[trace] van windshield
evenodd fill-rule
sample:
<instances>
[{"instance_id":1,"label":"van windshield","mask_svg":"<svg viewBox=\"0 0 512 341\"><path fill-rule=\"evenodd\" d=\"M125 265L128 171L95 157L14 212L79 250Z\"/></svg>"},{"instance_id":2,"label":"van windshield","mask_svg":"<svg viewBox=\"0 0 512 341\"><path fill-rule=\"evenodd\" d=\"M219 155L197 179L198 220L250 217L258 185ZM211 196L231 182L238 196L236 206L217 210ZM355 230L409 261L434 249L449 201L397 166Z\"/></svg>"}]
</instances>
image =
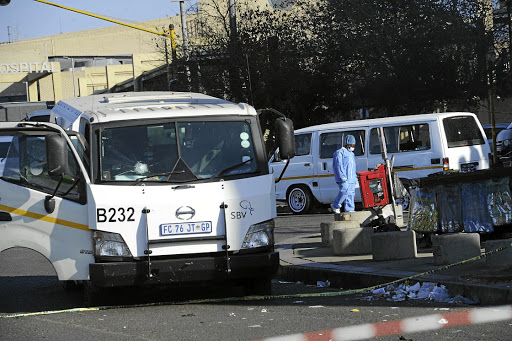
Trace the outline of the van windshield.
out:
<instances>
[{"instance_id":1,"label":"van windshield","mask_svg":"<svg viewBox=\"0 0 512 341\"><path fill-rule=\"evenodd\" d=\"M455 116L453 117L448 117L443 119L443 124L448 144L448 148L477 145L485 144L485 140L477 123L473 116Z\"/></svg>"},{"instance_id":2,"label":"van windshield","mask_svg":"<svg viewBox=\"0 0 512 341\"><path fill-rule=\"evenodd\" d=\"M108 128L102 130L100 151L101 159L101 180L106 181L162 181L181 182L212 178L220 173L224 176L248 174L258 171L258 164L256 160L253 139L249 124L245 121L224 122L214 121L195 121L193 122L172 122L168 123Z\"/></svg>"}]
</instances>

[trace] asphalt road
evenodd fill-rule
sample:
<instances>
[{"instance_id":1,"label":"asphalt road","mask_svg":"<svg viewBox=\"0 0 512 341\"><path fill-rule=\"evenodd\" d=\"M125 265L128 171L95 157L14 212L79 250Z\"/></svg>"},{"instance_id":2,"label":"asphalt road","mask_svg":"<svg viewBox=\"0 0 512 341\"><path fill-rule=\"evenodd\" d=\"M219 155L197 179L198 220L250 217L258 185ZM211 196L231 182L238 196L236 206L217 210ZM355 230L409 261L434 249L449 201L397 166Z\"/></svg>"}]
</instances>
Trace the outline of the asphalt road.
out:
<instances>
[{"instance_id":1,"label":"asphalt road","mask_svg":"<svg viewBox=\"0 0 512 341\"><path fill-rule=\"evenodd\" d=\"M383 300L371 295L356 295L332 297L307 297L308 294L333 290L299 283L285 283L274 281L273 288L274 294L298 294L303 296L284 299L191 303L183 300L195 300L205 298L220 298L241 295L237 288L193 288L129 289L116 291L111 298L112 307L106 309L12 318L1 317L12 313L68 309L82 306L81 291L66 291L59 283L52 268L43 257L36 253L20 249L11 249L0 254L0 340L91 340L95 339L122 340L253 340L276 336L325 330L347 326L390 321L419 316L465 310L473 307L451 305L425 301L396 302ZM407 335L386 335L382 340L417 340L510 340L512 336L512 320L469 326L462 326ZM305 216L282 215L277 220L276 237L277 245L301 233L308 234L318 232L318 223L329 218L321 213ZM160 304L178 300L178 304Z\"/></svg>"}]
</instances>

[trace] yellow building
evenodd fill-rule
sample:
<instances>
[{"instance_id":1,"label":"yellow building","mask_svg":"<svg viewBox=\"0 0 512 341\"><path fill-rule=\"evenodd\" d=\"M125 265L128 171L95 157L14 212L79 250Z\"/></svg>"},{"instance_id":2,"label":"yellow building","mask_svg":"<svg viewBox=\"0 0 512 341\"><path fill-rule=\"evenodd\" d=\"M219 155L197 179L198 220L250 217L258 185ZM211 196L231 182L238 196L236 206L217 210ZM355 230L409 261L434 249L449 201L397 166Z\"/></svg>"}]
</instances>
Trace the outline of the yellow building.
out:
<instances>
[{"instance_id":1,"label":"yellow building","mask_svg":"<svg viewBox=\"0 0 512 341\"><path fill-rule=\"evenodd\" d=\"M145 83L149 78L169 72L168 63L172 63L169 39L152 33L120 25L74 32L6 43L0 43L0 102L27 101L57 101L61 99L89 95L100 92L131 90L138 91L145 90ZM213 8L211 3L228 4L228 0L200 0L198 13L189 14L186 21L190 39L195 39L200 35ZM170 23L174 25L177 38L176 43L181 46L182 40L181 16L175 16L136 23L132 25L159 32L168 31ZM271 9L268 0L236 0L237 7L245 6ZM227 6L220 10L228 12ZM168 53L166 59L165 46Z\"/></svg>"},{"instance_id":2,"label":"yellow building","mask_svg":"<svg viewBox=\"0 0 512 341\"><path fill-rule=\"evenodd\" d=\"M11 101L24 101L27 97L31 101L57 101L64 98L89 95L100 90L104 90L131 79L137 79L146 73L165 64L165 55L159 52L157 45L162 46L166 38L151 33L117 25L109 27L75 32L0 44L0 102ZM178 25L180 17L172 17L136 23L137 25L154 30L162 31L172 23ZM134 82L134 90L140 90L140 83Z\"/></svg>"}]
</instances>

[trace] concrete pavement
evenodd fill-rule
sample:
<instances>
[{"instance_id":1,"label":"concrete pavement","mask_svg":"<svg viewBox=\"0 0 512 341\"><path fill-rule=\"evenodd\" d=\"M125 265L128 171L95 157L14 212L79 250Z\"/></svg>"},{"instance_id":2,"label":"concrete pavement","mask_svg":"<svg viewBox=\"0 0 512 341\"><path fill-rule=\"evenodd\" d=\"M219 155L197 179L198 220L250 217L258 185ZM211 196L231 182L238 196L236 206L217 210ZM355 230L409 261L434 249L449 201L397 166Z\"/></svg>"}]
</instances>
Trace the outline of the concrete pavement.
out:
<instances>
[{"instance_id":1,"label":"concrete pavement","mask_svg":"<svg viewBox=\"0 0 512 341\"><path fill-rule=\"evenodd\" d=\"M478 297L480 304L485 305L498 305L512 303L512 265L496 267L491 267L486 264L486 258L453 267L435 265L432 249L418 245L418 252L416 257L407 259L383 261L377 261L373 260L372 254L362 255L351 255L334 256L333 247L323 246L320 228L318 233L292 238L275 246L280 253L281 263L278 279L289 281L300 281L311 284L315 284L319 281L329 281L331 287L347 289L358 289L373 286L443 268L442 270L415 278L410 282L433 282L445 285L452 296L461 295L469 298Z\"/></svg>"}]
</instances>

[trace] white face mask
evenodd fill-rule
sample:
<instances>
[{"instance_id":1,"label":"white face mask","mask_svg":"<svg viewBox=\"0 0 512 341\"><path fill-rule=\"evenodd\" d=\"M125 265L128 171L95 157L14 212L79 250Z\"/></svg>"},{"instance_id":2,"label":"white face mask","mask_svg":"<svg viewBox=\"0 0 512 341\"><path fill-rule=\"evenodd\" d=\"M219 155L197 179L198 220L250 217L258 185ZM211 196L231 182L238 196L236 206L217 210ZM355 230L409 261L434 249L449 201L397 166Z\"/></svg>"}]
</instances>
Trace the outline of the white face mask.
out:
<instances>
[{"instance_id":1,"label":"white face mask","mask_svg":"<svg viewBox=\"0 0 512 341\"><path fill-rule=\"evenodd\" d=\"M349 147L348 150L352 152L356 149L353 147Z\"/></svg>"}]
</instances>

